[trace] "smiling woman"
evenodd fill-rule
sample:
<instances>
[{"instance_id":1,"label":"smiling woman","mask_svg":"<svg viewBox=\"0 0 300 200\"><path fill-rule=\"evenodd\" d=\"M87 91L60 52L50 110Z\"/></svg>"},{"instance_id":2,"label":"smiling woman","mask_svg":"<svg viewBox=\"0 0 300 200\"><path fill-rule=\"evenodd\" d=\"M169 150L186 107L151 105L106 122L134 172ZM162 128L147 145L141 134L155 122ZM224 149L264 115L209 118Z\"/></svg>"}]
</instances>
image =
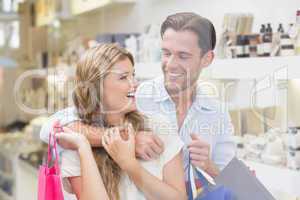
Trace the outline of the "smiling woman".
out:
<instances>
[{"instance_id":1,"label":"smiling woman","mask_svg":"<svg viewBox=\"0 0 300 200\"><path fill-rule=\"evenodd\" d=\"M85 123L103 127L108 126L108 127L120 125L126 121L132 123L137 131L140 127L136 125L142 125L143 119L136 111L134 99L127 96L134 91L136 87L135 81L133 75L133 67L134 63L132 55L124 49L115 44L102 44L87 51L79 61L77 65L76 74L76 82L77 87L74 91L74 102L79 116ZM93 152L105 185L110 197L114 199L119 199L118 193L116 193L121 176L121 170L118 165L117 165L103 148L94 148Z\"/></svg>"}]
</instances>

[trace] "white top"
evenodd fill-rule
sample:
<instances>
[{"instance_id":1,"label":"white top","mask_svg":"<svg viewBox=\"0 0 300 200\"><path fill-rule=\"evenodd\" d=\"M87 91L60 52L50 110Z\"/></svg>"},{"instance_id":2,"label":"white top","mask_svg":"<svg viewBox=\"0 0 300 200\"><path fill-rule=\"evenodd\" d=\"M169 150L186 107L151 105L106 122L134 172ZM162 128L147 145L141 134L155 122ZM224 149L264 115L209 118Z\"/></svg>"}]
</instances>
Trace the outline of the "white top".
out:
<instances>
[{"instance_id":1,"label":"white top","mask_svg":"<svg viewBox=\"0 0 300 200\"><path fill-rule=\"evenodd\" d=\"M183 143L180 139L177 133L172 133L167 129L163 128L169 126L167 122L161 118L157 118L155 119L147 120L150 127L153 131L155 133L161 138L165 145L165 150L158 159L150 161L144 161L140 160L141 165L150 173L154 176L162 180L163 174L163 167L179 153L183 146ZM68 177L73 177L81 175L80 162L79 156L76 151L68 150L64 150L61 154L61 170L63 178ZM121 200L144 200L145 198L142 192L138 190L138 189L125 173L124 173L121 179L119 190ZM65 200L76 199L75 195L71 195L69 192L71 192L69 183L68 183L67 179L64 179L64 188L69 191L64 191L65 196Z\"/></svg>"}]
</instances>

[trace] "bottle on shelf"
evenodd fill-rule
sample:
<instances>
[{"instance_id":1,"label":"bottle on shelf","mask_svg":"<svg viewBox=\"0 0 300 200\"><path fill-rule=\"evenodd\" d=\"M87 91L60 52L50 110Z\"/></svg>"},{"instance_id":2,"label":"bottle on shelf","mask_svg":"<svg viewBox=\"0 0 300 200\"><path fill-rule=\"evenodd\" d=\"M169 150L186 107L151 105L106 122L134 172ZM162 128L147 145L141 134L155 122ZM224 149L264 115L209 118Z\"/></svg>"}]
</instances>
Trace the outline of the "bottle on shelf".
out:
<instances>
[{"instance_id":1,"label":"bottle on shelf","mask_svg":"<svg viewBox=\"0 0 300 200\"><path fill-rule=\"evenodd\" d=\"M290 38L294 40L296 38L297 34L297 29L295 24L291 23L289 24L288 33L290 37Z\"/></svg>"},{"instance_id":2,"label":"bottle on shelf","mask_svg":"<svg viewBox=\"0 0 300 200\"><path fill-rule=\"evenodd\" d=\"M265 33L266 29L264 24L262 24L260 30L259 42L257 46L257 55L260 57L264 56L264 48L263 37Z\"/></svg>"},{"instance_id":3,"label":"bottle on shelf","mask_svg":"<svg viewBox=\"0 0 300 200\"><path fill-rule=\"evenodd\" d=\"M250 43L249 38L246 34L243 38L243 45L244 49L243 47L244 51L244 57L250 57Z\"/></svg>"},{"instance_id":4,"label":"bottle on shelf","mask_svg":"<svg viewBox=\"0 0 300 200\"><path fill-rule=\"evenodd\" d=\"M283 34L284 32L284 30L282 24L280 23L277 30L278 33Z\"/></svg>"},{"instance_id":5,"label":"bottle on shelf","mask_svg":"<svg viewBox=\"0 0 300 200\"><path fill-rule=\"evenodd\" d=\"M264 52L264 56L270 56L271 52L272 44L272 28L270 22L269 24L268 22L267 27L263 36Z\"/></svg>"},{"instance_id":6,"label":"bottle on shelf","mask_svg":"<svg viewBox=\"0 0 300 200\"><path fill-rule=\"evenodd\" d=\"M257 57L258 55L258 46L260 43L260 38L258 34L250 34L252 35L248 35L249 45L249 56L252 57Z\"/></svg>"},{"instance_id":7,"label":"bottle on shelf","mask_svg":"<svg viewBox=\"0 0 300 200\"><path fill-rule=\"evenodd\" d=\"M284 34L284 29L282 24L280 22L279 25L277 29L277 32L274 32L272 35L272 47L271 54L269 55L274 56L279 56L280 54L280 43L281 35Z\"/></svg>"},{"instance_id":8,"label":"bottle on shelf","mask_svg":"<svg viewBox=\"0 0 300 200\"><path fill-rule=\"evenodd\" d=\"M297 35L295 39L295 51L296 55L300 55L300 9L298 9L296 15L296 25L295 25L297 29Z\"/></svg>"},{"instance_id":9,"label":"bottle on shelf","mask_svg":"<svg viewBox=\"0 0 300 200\"><path fill-rule=\"evenodd\" d=\"M290 37L291 36L287 33L282 33L280 36L280 56L291 56L295 55L295 51L293 41Z\"/></svg>"},{"instance_id":10,"label":"bottle on shelf","mask_svg":"<svg viewBox=\"0 0 300 200\"><path fill-rule=\"evenodd\" d=\"M244 57L244 50L243 41L243 37L242 35L238 35L236 39L236 49L235 47L236 51L236 56L237 58L241 58Z\"/></svg>"}]
</instances>

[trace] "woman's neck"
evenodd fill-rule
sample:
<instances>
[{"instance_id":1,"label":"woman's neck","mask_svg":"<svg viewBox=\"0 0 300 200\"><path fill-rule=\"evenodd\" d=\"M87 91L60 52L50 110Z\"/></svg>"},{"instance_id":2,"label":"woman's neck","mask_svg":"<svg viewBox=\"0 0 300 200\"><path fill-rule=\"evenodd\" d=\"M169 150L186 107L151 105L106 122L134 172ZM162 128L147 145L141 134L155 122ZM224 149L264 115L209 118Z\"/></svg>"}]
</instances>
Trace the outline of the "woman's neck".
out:
<instances>
[{"instance_id":1,"label":"woman's neck","mask_svg":"<svg viewBox=\"0 0 300 200\"><path fill-rule=\"evenodd\" d=\"M105 120L106 124L108 124L110 126L118 126L122 125L125 121L125 115L121 114L108 114L106 115L105 116Z\"/></svg>"}]
</instances>

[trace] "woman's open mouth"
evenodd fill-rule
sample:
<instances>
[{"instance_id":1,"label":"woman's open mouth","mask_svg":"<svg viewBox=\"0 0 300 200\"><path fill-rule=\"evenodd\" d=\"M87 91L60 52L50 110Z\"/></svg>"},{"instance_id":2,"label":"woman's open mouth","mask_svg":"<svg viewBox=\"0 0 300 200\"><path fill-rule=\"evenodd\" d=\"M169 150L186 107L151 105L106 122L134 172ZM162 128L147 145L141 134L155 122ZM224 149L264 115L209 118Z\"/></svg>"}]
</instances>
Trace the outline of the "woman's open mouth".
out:
<instances>
[{"instance_id":1,"label":"woman's open mouth","mask_svg":"<svg viewBox=\"0 0 300 200\"><path fill-rule=\"evenodd\" d=\"M135 98L135 92L129 92L127 95L128 98Z\"/></svg>"}]
</instances>

